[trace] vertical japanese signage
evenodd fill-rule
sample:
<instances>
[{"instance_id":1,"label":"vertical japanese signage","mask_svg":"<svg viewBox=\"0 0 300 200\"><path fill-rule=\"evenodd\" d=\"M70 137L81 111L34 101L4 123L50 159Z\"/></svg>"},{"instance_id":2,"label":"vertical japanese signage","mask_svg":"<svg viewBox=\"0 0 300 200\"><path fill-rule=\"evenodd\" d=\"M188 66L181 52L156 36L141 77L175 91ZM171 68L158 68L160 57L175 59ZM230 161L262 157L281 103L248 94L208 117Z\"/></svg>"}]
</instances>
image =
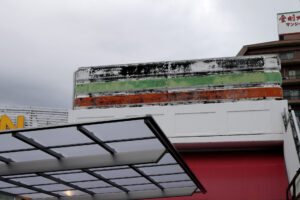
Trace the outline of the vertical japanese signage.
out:
<instances>
[{"instance_id":1,"label":"vertical japanese signage","mask_svg":"<svg viewBox=\"0 0 300 200\"><path fill-rule=\"evenodd\" d=\"M295 12L281 13L277 14L278 31L279 35L291 34L296 33L300 33L300 11Z\"/></svg>"}]
</instances>

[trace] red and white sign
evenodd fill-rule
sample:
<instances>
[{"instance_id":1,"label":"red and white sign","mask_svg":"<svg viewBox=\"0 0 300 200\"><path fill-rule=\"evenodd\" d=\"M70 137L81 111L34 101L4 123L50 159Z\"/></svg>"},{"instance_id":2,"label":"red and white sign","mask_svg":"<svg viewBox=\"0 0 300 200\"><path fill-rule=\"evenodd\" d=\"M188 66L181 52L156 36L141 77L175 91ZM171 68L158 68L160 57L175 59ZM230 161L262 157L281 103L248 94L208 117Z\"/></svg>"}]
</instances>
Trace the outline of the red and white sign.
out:
<instances>
[{"instance_id":1,"label":"red and white sign","mask_svg":"<svg viewBox=\"0 0 300 200\"><path fill-rule=\"evenodd\" d=\"M296 33L300 33L300 11L296 11L298 12L281 13L277 14L278 31L279 35L291 34Z\"/></svg>"}]
</instances>

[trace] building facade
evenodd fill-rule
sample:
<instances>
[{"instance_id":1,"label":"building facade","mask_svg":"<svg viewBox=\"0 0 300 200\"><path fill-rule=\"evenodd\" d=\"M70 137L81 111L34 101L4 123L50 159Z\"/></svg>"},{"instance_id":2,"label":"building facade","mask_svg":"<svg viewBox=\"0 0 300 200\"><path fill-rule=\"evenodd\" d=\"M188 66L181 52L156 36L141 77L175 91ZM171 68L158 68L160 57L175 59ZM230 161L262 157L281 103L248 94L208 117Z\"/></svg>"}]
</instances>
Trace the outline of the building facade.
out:
<instances>
[{"instance_id":1,"label":"building facade","mask_svg":"<svg viewBox=\"0 0 300 200\"><path fill-rule=\"evenodd\" d=\"M191 196L167 198L175 200L219 200L262 199L266 200L285 199L286 189L300 166L298 142L300 137L300 130L296 123L296 118L293 112L289 112L287 101L282 99L282 82L280 61L276 55L260 55L235 57L133 64L89 67L81 68L75 71L73 109L68 111L52 109L1 107L0 128L7 129L40 126L44 127L34 136L30 130L6 130L1 136L0 152L3 164L1 172L6 178L0 180L0 193L14 196L47 199L49 194L55 197L59 194L67 195L63 199L103 199L95 197L117 183L118 187L131 187L130 192L142 193L149 182L140 175L147 172L152 178L157 175L161 176L161 171L156 168L158 174L142 169L142 174L135 174L133 179L142 178L142 182L134 181L129 185L122 177L106 176L105 181L110 185L94 185L95 177L82 172L87 161L99 163L103 161L101 146L95 145L95 134L101 133L100 141L111 144L122 142L121 147L127 147L115 151L128 154L133 149L153 147L153 143L142 143L140 138L150 141L154 138L144 136L146 131L130 126L110 126L110 130L99 129L91 132L73 124L88 123L102 123L114 120L118 123L122 120L151 116L161 131L177 149L198 180L200 180L207 192L195 194ZM167 189L178 189L178 183L190 184L186 177L178 177L174 179L174 174L180 173L176 171L165 171L168 177L157 179L157 184L166 185L160 191ZM59 168L50 168L55 163L61 163L62 156L70 156L77 160L87 159L75 172L67 172ZM5 134L21 133L23 131L29 134L24 133L22 141L39 148L56 159L33 156L31 148L16 146L19 139ZM24 168L28 171L4 172L14 164L25 164L32 160L36 163L50 162L53 164ZM56 132L44 132L48 125L54 125L69 122L67 130ZM124 138L123 133L135 131L134 142L129 138ZM52 171L63 180L54 179L45 173ZM106 136L120 136L120 140L110 139ZM96 154L98 159L91 159L90 154ZM174 163L167 163L163 166L174 167ZM101 178L107 169L98 172ZM33 187L51 188L42 191ZM88 135L82 143L81 134ZM73 183L78 184L85 188L78 189ZM26 157L21 153L31 151ZM125 194L124 199L134 199ZM97 191L95 196L90 196L93 191ZM84 180L76 175L83 174ZM64 180L64 176L73 178ZM117 190L119 194L124 195L122 191ZM115 199L109 191L109 197ZM127 172L124 177L130 177ZM83 146L90 145L91 149ZM28 191L31 187L35 191ZM12 182L17 180L21 183ZM69 126L74 126L71 130ZM70 165L70 169L75 169Z\"/></svg>"},{"instance_id":2,"label":"building facade","mask_svg":"<svg viewBox=\"0 0 300 200\"><path fill-rule=\"evenodd\" d=\"M294 160L295 157L290 158L290 153L284 154L284 145L285 135L282 113L287 110L287 102L282 99L280 64L278 57L273 55L265 56L247 56L226 58L130 64L125 65L100 66L80 68L75 72L74 85L74 97L73 101L74 109L69 112L69 123L97 120L106 120L149 115L153 116L168 138L182 154L184 159L207 190L207 194L197 194L190 197L170 198L188 200L201 199L205 200L232 199L263 199L267 200L284 199L288 181L294 176L295 170L290 168L286 160ZM287 146L296 149L292 144ZM287 167L291 173L285 172ZM285 152L291 152L287 148Z\"/></svg>"},{"instance_id":3,"label":"building facade","mask_svg":"<svg viewBox=\"0 0 300 200\"><path fill-rule=\"evenodd\" d=\"M290 106L294 109L296 114L299 119L300 115L300 33L298 22L300 19L300 12L294 12L292 13L279 13L277 19L278 23L279 39L278 41L265 42L261 43L247 45L243 46L237 56L255 55L278 54L281 60L281 72L283 81L282 82L283 93L284 99L287 99Z\"/></svg>"}]
</instances>

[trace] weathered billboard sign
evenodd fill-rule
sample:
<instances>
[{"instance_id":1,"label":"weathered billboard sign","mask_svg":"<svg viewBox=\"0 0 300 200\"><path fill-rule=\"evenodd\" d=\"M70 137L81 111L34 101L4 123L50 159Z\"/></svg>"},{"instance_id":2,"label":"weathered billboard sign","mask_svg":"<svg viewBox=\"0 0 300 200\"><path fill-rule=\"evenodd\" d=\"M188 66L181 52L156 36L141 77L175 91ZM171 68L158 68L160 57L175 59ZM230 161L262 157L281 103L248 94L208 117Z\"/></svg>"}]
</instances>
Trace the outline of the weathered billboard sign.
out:
<instances>
[{"instance_id":1,"label":"weathered billboard sign","mask_svg":"<svg viewBox=\"0 0 300 200\"><path fill-rule=\"evenodd\" d=\"M125 107L157 106L198 103L211 103L227 101L233 101L249 99L276 99L282 97L280 65L277 55L268 55L266 56L234 57L230 58L220 58L197 60L173 61L150 63L142 63L122 65L102 66L88 67L80 68L75 72L74 91L74 109L91 108Z\"/></svg>"},{"instance_id":2,"label":"weathered billboard sign","mask_svg":"<svg viewBox=\"0 0 300 200\"><path fill-rule=\"evenodd\" d=\"M292 34L296 33L300 33L300 11L295 11L297 12L278 13L277 15L278 31L279 35Z\"/></svg>"}]
</instances>

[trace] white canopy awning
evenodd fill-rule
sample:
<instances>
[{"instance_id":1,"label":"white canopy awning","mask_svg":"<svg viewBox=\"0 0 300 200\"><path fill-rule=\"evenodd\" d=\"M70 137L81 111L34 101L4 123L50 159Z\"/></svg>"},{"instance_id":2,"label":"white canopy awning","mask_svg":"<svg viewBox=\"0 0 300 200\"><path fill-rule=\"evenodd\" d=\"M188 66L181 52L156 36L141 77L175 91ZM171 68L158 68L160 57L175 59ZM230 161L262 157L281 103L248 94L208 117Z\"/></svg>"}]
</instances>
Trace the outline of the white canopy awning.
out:
<instances>
[{"instance_id":1,"label":"white canopy awning","mask_svg":"<svg viewBox=\"0 0 300 200\"><path fill-rule=\"evenodd\" d=\"M0 192L10 195L38 199L76 199L80 200L103 199L139 199L191 195L195 192L207 192L185 163L151 116L146 117L72 124L56 126L5 131L0 133L0 182Z\"/></svg>"}]
</instances>

